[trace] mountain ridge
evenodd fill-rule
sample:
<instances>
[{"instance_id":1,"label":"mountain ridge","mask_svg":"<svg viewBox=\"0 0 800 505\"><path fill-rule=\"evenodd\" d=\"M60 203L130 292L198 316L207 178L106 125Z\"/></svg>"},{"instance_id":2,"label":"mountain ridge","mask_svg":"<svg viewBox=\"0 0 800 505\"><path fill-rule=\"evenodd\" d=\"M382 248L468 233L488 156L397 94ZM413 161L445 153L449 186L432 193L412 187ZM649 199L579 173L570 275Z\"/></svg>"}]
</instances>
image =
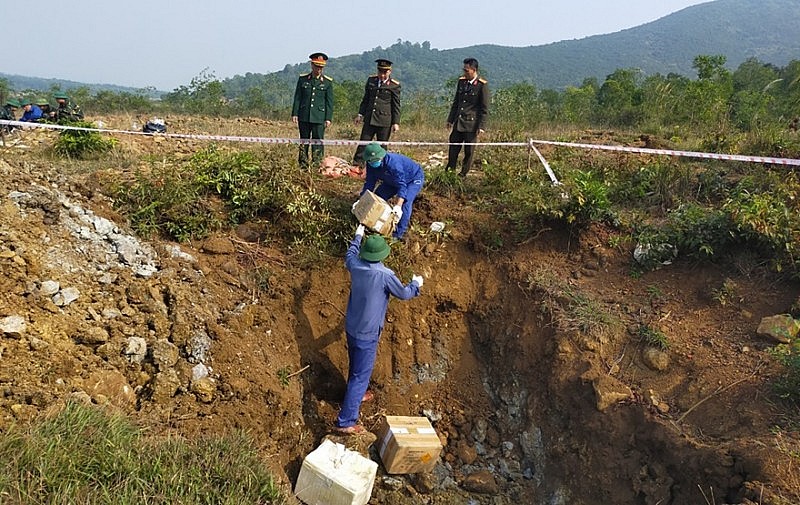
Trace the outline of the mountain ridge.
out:
<instances>
[{"instance_id":1,"label":"mountain ridge","mask_svg":"<svg viewBox=\"0 0 800 505\"><path fill-rule=\"evenodd\" d=\"M562 89L568 86L577 86L587 78L603 79L619 68L637 68L645 75L675 73L691 77L695 74L692 65L695 57L702 54L726 56L728 68L734 68L748 58L775 65L784 65L800 56L800 3L796 0L716 0L688 7L645 24L612 33L533 46L515 47L486 44L442 50L430 47L430 42L399 42L385 48L379 47L361 53L330 58L327 73L339 82L361 82L374 71L374 59L387 58L395 62L393 75L402 82L406 92L423 91L438 92L449 87L449 82L459 75L463 57L475 57L480 61L482 75L488 78L495 89L519 83L532 84L541 89ZM251 73L222 79L228 98L237 98L253 88L263 88L268 99L277 103L285 102L286 86L293 86L298 74L308 71L308 62L285 65L284 70L268 73ZM157 96L158 92L151 88L141 89L104 84L84 84L58 79L25 78L0 73L16 89L52 89L54 85L63 88L86 86L91 90L107 89L129 92L141 92Z\"/></svg>"}]
</instances>

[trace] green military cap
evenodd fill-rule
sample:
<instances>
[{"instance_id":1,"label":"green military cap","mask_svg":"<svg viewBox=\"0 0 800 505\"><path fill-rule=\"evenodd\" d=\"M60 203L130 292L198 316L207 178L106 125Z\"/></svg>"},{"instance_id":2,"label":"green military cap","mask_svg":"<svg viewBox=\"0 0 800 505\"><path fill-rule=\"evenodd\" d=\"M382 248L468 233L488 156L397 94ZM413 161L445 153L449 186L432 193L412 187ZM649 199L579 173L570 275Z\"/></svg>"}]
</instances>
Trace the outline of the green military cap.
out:
<instances>
[{"instance_id":1,"label":"green military cap","mask_svg":"<svg viewBox=\"0 0 800 505\"><path fill-rule=\"evenodd\" d=\"M13 98L10 98L6 100L5 105L11 106L12 107L17 108L21 106L19 101Z\"/></svg>"},{"instance_id":2,"label":"green military cap","mask_svg":"<svg viewBox=\"0 0 800 505\"><path fill-rule=\"evenodd\" d=\"M65 100L69 98L67 94L63 92L57 92L52 96L57 99L65 99Z\"/></svg>"},{"instance_id":3,"label":"green military cap","mask_svg":"<svg viewBox=\"0 0 800 505\"><path fill-rule=\"evenodd\" d=\"M383 159L387 152L376 142L371 143L367 144L364 150L363 157L366 162L373 162L378 161Z\"/></svg>"},{"instance_id":4,"label":"green military cap","mask_svg":"<svg viewBox=\"0 0 800 505\"><path fill-rule=\"evenodd\" d=\"M31 104L33 103L31 99L27 98L22 98L19 100L20 106L32 105Z\"/></svg>"},{"instance_id":5,"label":"green military cap","mask_svg":"<svg viewBox=\"0 0 800 505\"><path fill-rule=\"evenodd\" d=\"M43 98L38 98L35 100L35 104L40 106L43 105L49 105L49 101Z\"/></svg>"}]
</instances>

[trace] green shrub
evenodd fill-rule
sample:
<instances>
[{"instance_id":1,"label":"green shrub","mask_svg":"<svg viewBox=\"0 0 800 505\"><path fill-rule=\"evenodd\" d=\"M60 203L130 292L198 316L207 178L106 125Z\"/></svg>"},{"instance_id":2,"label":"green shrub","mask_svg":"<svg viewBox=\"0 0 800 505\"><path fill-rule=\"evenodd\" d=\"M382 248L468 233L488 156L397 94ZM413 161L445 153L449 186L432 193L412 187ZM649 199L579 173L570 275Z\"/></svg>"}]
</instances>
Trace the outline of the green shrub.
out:
<instances>
[{"instance_id":1,"label":"green shrub","mask_svg":"<svg viewBox=\"0 0 800 505\"><path fill-rule=\"evenodd\" d=\"M201 238L220 226L220 219L208 200L204 199L205 189L195 181L194 174L181 167L170 165L163 165L149 172L137 171L133 182L119 184L114 188L115 204L127 214L135 231L145 237L163 233L181 242L194 238Z\"/></svg>"},{"instance_id":2,"label":"green shrub","mask_svg":"<svg viewBox=\"0 0 800 505\"><path fill-rule=\"evenodd\" d=\"M600 176L591 170L575 170L571 175L571 179L566 184L570 200L566 210L566 220L570 223L585 224L592 221L603 220L611 216L611 204L608 194L608 186Z\"/></svg>"},{"instance_id":3,"label":"green shrub","mask_svg":"<svg viewBox=\"0 0 800 505\"><path fill-rule=\"evenodd\" d=\"M83 159L91 155L97 155L110 151L116 143L116 139L112 138L106 138L97 132L84 130L75 130L70 129L61 131L53 146L54 152L59 155L71 158ZM92 123L84 122L73 122L68 125L83 128L96 128Z\"/></svg>"},{"instance_id":4,"label":"green shrub","mask_svg":"<svg viewBox=\"0 0 800 505\"><path fill-rule=\"evenodd\" d=\"M774 386L776 391L782 398L799 403L800 403L800 340L795 339L794 341L788 344L781 344L771 349L770 352L784 367L783 374L775 381Z\"/></svg>"},{"instance_id":5,"label":"green shrub","mask_svg":"<svg viewBox=\"0 0 800 505\"><path fill-rule=\"evenodd\" d=\"M669 340L663 332L648 325L640 325L638 329L638 335L641 341L650 346L658 348L665 351L670 348Z\"/></svg>"}]
</instances>

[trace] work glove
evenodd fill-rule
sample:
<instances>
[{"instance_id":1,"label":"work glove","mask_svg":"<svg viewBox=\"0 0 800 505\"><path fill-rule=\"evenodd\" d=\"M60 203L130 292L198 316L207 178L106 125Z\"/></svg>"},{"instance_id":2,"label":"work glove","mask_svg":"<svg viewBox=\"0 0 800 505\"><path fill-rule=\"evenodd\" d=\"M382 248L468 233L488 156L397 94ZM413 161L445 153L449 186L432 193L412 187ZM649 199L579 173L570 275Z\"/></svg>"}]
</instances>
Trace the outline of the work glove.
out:
<instances>
[{"instance_id":1,"label":"work glove","mask_svg":"<svg viewBox=\"0 0 800 505\"><path fill-rule=\"evenodd\" d=\"M361 236L363 237L365 233L365 227L363 224L359 224L356 229L355 234L357 236Z\"/></svg>"},{"instance_id":2,"label":"work glove","mask_svg":"<svg viewBox=\"0 0 800 505\"><path fill-rule=\"evenodd\" d=\"M416 282L420 288L423 286L423 281L424 283L423 277L419 275L413 275L412 278L412 282Z\"/></svg>"},{"instance_id":3,"label":"work glove","mask_svg":"<svg viewBox=\"0 0 800 505\"><path fill-rule=\"evenodd\" d=\"M402 217L403 213L402 209L400 205L395 205L392 209L391 213L395 215L399 221Z\"/></svg>"},{"instance_id":4,"label":"work glove","mask_svg":"<svg viewBox=\"0 0 800 505\"><path fill-rule=\"evenodd\" d=\"M351 209L354 213L356 207L358 203L358 201L357 201L353 203L351 207Z\"/></svg>"}]
</instances>

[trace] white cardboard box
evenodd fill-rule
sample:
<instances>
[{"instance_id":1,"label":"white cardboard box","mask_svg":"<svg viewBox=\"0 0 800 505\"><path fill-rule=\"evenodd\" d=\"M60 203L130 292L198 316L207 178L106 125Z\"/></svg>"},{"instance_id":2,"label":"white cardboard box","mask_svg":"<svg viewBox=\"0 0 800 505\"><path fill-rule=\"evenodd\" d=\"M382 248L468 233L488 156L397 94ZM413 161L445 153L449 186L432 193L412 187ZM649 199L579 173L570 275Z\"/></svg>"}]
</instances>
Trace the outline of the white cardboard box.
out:
<instances>
[{"instance_id":1,"label":"white cardboard box","mask_svg":"<svg viewBox=\"0 0 800 505\"><path fill-rule=\"evenodd\" d=\"M319 447L307 455L303 462L294 490L296 497L308 505L366 505L370 499L378 464L355 451L349 450L345 446L325 439Z\"/></svg>"}]
</instances>

